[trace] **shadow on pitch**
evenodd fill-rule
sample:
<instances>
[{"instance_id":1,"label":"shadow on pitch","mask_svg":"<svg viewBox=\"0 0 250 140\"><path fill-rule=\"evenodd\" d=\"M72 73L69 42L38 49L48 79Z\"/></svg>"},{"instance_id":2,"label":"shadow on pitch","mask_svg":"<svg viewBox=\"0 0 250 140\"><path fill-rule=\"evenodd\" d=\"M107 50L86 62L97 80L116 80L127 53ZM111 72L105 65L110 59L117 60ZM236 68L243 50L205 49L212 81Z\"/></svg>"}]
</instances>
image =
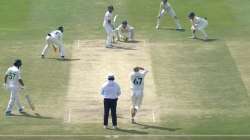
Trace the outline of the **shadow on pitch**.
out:
<instances>
[{"instance_id":1,"label":"shadow on pitch","mask_svg":"<svg viewBox=\"0 0 250 140\"><path fill-rule=\"evenodd\" d=\"M115 45L111 48L109 49L113 49L124 50L136 50L136 48L126 47Z\"/></svg>"},{"instance_id":2,"label":"shadow on pitch","mask_svg":"<svg viewBox=\"0 0 250 140\"><path fill-rule=\"evenodd\" d=\"M168 27L161 27L157 30L167 30L172 31L185 32L185 29L179 29Z\"/></svg>"},{"instance_id":3,"label":"shadow on pitch","mask_svg":"<svg viewBox=\"0 0 250 140\"><path fill-rule=\"evenodd\" d=\"M182 129L180 128L170 128L158 126L153 125L149 125L138 123L134 123L137 125L143 127L143 129L153 129L164 130L172 132L174 132Z\"/></svg>"},{"instance_id":4,"label":"shadow on pitch","mask_svg":"<svg viewBox=\"0 0 250 140\"><path fill-rule=\"evenodd\" d=\"M82 59L73 59L67 58L63 59L57 58L46 58L48 59L60 61L78 61Z\"/></svg>"},{"instance_id":5,"label":"shadow on pitch","mask_svg":"<svg viewBox=\"0 0 250 140\"><path fill-rule=\"evenodd\" d=\"M16 117L14 116L19 117L26 117L40 119L52 119L54 118L50 117L43 116L38 113L34 113L34 115L26 112L19 114L12 114L12 116Z\"/></svg>"}]
</instances>

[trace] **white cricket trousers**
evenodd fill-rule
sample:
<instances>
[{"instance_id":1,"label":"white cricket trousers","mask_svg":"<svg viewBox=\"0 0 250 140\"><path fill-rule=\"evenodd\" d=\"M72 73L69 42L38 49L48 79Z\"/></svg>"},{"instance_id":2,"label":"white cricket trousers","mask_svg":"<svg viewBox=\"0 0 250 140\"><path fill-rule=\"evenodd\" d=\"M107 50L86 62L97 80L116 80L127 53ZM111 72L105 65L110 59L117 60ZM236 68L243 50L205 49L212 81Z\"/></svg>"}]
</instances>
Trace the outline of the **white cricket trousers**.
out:
<instances>
[{"instance_id":1,"label":"white cricket trousers","mask_svg":"<svg viewBox=\"0 0 250 140\"><path fill-rule=\"evenodd\" d=\"M134 40L134 28L132 27L131 26L127 32L122 32L118 30L119 38L121 39L128 38L129 42L130 41Z\"/></svg>"},{"instance_id":2,"label":"white cricket trousers","mask_svg":"<svg viewBox=\"0 0 250 140\"><path fill-rule=\"evenodd\" d=\"M9 87L7 88L10 92L10 97L6 111L7 113L7 111L11 112L15 104L15 102L19 110L22 109L23 109L23 108L20 102L19 97L19 93L20 89L16 87Z\"/></svg>"},{"instance_id":3,"label":"white cricket trousers","mask_svg":"<svg viewBox=\"0 0 250 140\"><path fill-rule=\"evenodd\" d=\"M111 25L109 24L105 24L104 26L107 36L106 43L106 47L112 47L113 32L113 29Z\"/></svg>"},{"instance_id":4,"label":"white cricket trousers","mask_svg":"<svg viewBox=\"0 0 250 140\"><path fill-rule=\"evenodd\" d=\"M64 56L65 56L65 52L63 43L60 41L50 36L47 36L46 39L46 43L44 48L42 52L42 55L46 56L47 55L49 46L53 45L54 46L58 48L59 48L59 53L61 57Z\"/></svg>"},{"instance_id":5,"label":"white cricket trousers","mask_svg":"<svg viewBox=\"0 0 250 140\"><path fill-rule=\"evenodd\" d=\"M143 97L143 91L139 90L135 90L137 91L132 91L133 93L131 98L132 102L132 107L138 110L140 107L142 103Z\"/></svg>"}]
</instances>

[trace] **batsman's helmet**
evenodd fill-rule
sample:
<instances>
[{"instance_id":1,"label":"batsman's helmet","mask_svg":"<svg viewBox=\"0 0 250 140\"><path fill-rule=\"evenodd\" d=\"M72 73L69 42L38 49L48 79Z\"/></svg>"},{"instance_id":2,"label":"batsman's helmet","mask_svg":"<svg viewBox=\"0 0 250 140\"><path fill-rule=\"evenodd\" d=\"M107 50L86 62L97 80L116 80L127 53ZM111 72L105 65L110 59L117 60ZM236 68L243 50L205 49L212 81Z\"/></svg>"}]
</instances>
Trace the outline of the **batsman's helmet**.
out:
<instances>
[{"instance_id":1,"label":"batsman's helmet","mask_svg":"<svg viewBox=\"0 0 250 140\"><path fill-rule=\"evenodd\" d=\"M108 11L113 11L114 9L113 5L109 5L111 6L108 6L107 10L108 8Z\"/></svg>"},{"instance_id":2,"label":"batsman's helmet","mask_svg":"<svg viewBox=\"0 0 250 140\"><path fill-rule=\"evenodd\" d=\"M191 19L195 16L195 13L194 12L190 12L188 15L188 18Z\"/></svg>"},{"instance_id":3,"label":"batsman's helmet","mask_svg":"<svg viewBox=\"0 0 250 140\"><path fill-rule=\"evenodd\" d=\"M59 30L62 32L64 32L64 26L59 26L58 29Z\"/></svg>"},{"instance_id":4,"label":"batsman's helmet","mask_svg":"<svg viewBox=\"0 0 250 140\"><path fill-rule=\"evenodd\" d=\"M15 60L13 65L19 68L20 66L21 68L22 63L23 62L19 59L17 59Z\"/></svg>"}]
</instances>

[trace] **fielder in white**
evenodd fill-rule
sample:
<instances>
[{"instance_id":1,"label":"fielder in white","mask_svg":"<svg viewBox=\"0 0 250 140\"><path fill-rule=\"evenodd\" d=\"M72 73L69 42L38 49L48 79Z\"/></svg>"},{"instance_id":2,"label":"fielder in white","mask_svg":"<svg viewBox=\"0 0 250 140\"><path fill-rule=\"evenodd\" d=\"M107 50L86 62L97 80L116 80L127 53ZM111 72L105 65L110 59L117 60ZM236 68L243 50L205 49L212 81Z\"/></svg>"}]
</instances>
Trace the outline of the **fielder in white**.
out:
<instances>
[{"instance_id":1,"label":"fielder in white","mask_svg":"<svg viewBox=\"0 0 250 140\"><path fill-rule=\"evenodd\" d=\"M108 6L107 10L104 17L103 26L107 34L106 45L107 48L111 48L113 47L112 44L114 33L113 34L114 27L112 23L112 13L114 9L115 8L111 5L112 6Z\"/></svg>"},{"instance_id":2,"label":"fielder in white","mask_svg":"<svg viewBox=\"0 0 250 140\"><path fill-rule=\"evenodd\" d=\"M58 28L58 29L53 31L46 36L46 44L42 52L41 56L43 59L47 55L49 46L52 46L53 47L55 52L56 52L58 47L61 59L64 59L65 54L63 42L63 36L64 28L65 27L61 26L59 27Z\"/></svg>"},{"instance_id":3,"label":"fielder in white","mask_svg":"<svg viewBox=\"0 0 250 140\"><path fill-rule=\"evenodd\" d=\"M134 123L135 123L135 117L138 110L139 109L143 99L144 82L144 79L148 71L141 67L135 67L133 70L133 71L130 76L131 83L132 95L132 100L131 113L131 122Z\"/></svg>"},{"instance_id":4,"label":"fielder in white","mask_svg":"<svg viewBox=\"0 0 250 140\"><path fill-rule=\"evenodd\" d=\"M12 115L12 110L14 106L15 102L18 108L20 113L24 113L24 109L19 100L19 93L22 88L24 88L24 84L22 79L21 78L20 68L22 64L22 63L20 59L16 59L13 65L13 66L10 67L5 74L4 83L4 85L10 93L10 97L7 108L5 113L7 117Z\"/></svg>"},{"instance_id":5,"label":"fielder in white","mask_svg":"<svg viewBox=\"0 0 250 140\"><path fill-rule=\"evenodd\" d=\"M118 35L116 35L119 41L125 41L123 42L132 41L134 40L134 27L130 26L126 20L124 21L123 21L121 25L119 25L116 29L116 34Z\"/></svg>"},{"instance_id":6,"label":"fielder in white","mask_svg":"<svg viewBox=\"0 0 250 140\"><path fill-rule=\"evenodd\" d=\"M196 16L194 12L190 12L188 16L190 20L192 25L191 28L192 34L192 38L194 39L198 38L196 36L196 31L200 31L204 36L204 40L207 40L208 38L208 36L205 30L205 29L208 25L208 22L206 18L203 18Z\"/></svg>"},{"instance_id":7,"label":"fielder in white","mask_svg":"<svg viewBox=\"0 0 250 140\"><path fill-rule=\"evenodd\" d=\"M169 0L162 0L160 4L160 9L159 16L157 18L157 22L156 29L159 29L160 23L160 21L164 14L166 13L173 18L176 24L176 29L179 30L183 30L179 21L178 17L177 17L175 12L174 9L173 9L168 1Z\"/></svg>"}]
</instances>

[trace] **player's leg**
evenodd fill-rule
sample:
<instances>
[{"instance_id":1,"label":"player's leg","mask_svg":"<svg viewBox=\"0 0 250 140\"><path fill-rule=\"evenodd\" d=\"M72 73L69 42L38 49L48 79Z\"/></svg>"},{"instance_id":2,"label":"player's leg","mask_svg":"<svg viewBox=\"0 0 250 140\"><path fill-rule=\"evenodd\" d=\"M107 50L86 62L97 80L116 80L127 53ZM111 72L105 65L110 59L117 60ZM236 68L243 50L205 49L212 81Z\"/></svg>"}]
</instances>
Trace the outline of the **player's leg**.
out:
<instances>
[{"instance_id":1,"label":"player's leg","mask_svg":"<svg viewBox=\"0 0 250 140\"><path fill-rule=\"evenodd\" d=\"M106 25L105 28L107 34L106 45L107 48L111 48L112 46L113 32L113 30L111 26L110 25Z\"/></svg>"},{"instance_id":2,"label":"player's leg","mask_svg":"<svg viewBox=\"0 0 250 140\"><path fill-rule=\"evenodd\" d=\"M174 19L176 25L176 29L179 30L183 29L182 28L182 27L178 18L173 8L171 6L167 11L167 12L169 15L170 16Z\"/></svg>"},{"instance_id":3,"label":"player's leg","mask_svg":"<svg viewBox=\"0 0 250 140\"><path fill-rule=\"evenodd\" d=\"M129 30L128 35L128 41L133 41L134 39L134 28L132 26Z\"/></svg>"},{"instance_id":4,"label":"player's leg","mask_svg":"<svg viewBox=\"0 0 250 140\"><path fill-rule=\"evenodd\" d=\"M15 96L15 101L20 113L24 113L24 108L21 104L19 98L19 92L17 91L15 95L16 97Z\"/></svg>"},{"instance_id":5,"label":"player's leg","mask_svg":"<svg viewBox=\"0 0 250 140\"><path fill-rule=\"evenodd\" d=\"M160 12L158 17L157 18L156 29L159 29L161 17L164 15L165 11L165 9L162 9Z\"/></svg>"},{"instance_id":6,"label":"player's leg","mask_svg":"<svg viewBox=\"0 0 250 140\"><path fill-rule=\"evenodd\" d=\"M104 99L104 123L103 121L104 128L107 128L108 124L109 113L110 109L110 101L108 99Z\"/></svg>"},{"instance_id":7,"label":"player's leg","mask_svg":"<svg viewBox=\"0 0 250 140\"><path fill-rule=\"evenodd\" d=\"M208 26L208 22L206 22L204 23L198 27L198 29L203 35L205 40L209 39L208 38L208 36L205 30L205 28Z\"/></svg>"},{"instance_id":8,"label":"player's leg","mask_svg":"<svg viewBox=\"0 0 250 140\"><path fill-rule=\"evenodd\" d=\"M137 97L136 96L134 92L131 98L132 104L130 110L131 118L131 122L134 123L135 123L135 120L134 120L136 113L136 109L135 109Z\"/></svg>"},{"instance_id":9,"label":"player's leg","mask_svg":"<svg viewBox=\"0 0 250 140\"><path fill-rule=\"evenodd\" d=\"M190 38L194 39L198 38L196 36L196 28L193 26L191 26L192 37Z\"/></svg>"},{"instance_id":10,"label":"player's leg","mask_svg":"<svg viewBox=\"0 0 250 140\"><path fill-rule=\"evenodd\" d=\"M112 120L113 128L116 129L117 127L117 116L116 111L117 103L117 99L113 100L112 101L111 108L111 112Z\"/></svg>"},{"instance_id":11,"label":"player's leg","mask_svg":"<svg viewBox=\"0 0 250 140\"><path fill-rule=\"evenodd\" d=\"M10 97L6 111L6 116L12 115L11 114L15 101L15 99L16 91L12 88L7 89L10 91Z\"/></svg>"},{"instance_id":12,"label":"player's leg","mask_svg":"<svg viewBox=\"0 0 250 140\"><path fill-rule=\"evenodd\" d=\"M63 42L58 42L57 44L59 47L59 51L61 59L64 59L65 55L65 51L64 46L62 43Z\"/></svg>"},{"instance_id":13,"label":"player's leg","mask_svg":"<svg viewBox=\"0 0 250 140\"><path fill-rule=\"evenodd\" d=\"M46 37L45 45L42 51L41 56L43 58L47 55L49 46L50 46L52 42L51 41L51 37L49 36Z\"/></svg>"}]
</instances>

